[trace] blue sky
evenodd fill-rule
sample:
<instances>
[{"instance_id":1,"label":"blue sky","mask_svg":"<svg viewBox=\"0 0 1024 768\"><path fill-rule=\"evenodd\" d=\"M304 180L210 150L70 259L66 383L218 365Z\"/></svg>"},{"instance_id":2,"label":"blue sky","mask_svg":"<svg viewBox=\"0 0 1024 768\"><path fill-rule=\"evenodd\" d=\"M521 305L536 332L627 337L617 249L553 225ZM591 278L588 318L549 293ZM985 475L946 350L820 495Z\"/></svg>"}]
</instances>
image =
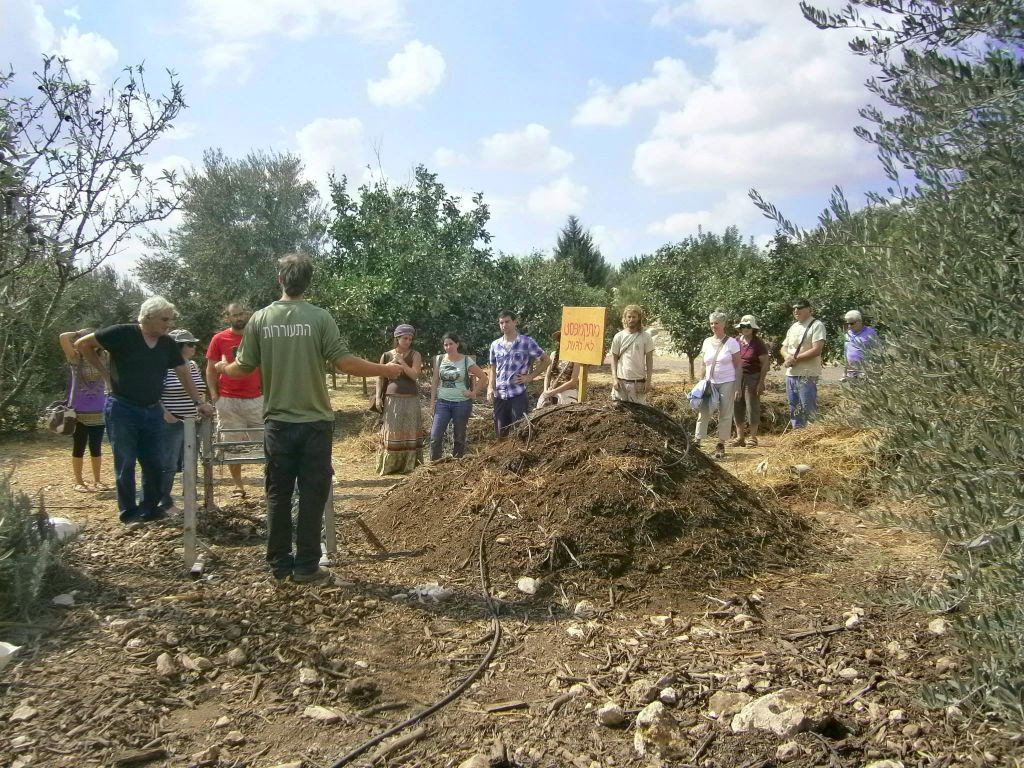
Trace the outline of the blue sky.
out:
<instances>
[{"instance_id":1,"label":"blue sky","mask_svg":"<svg viewBox=\"0 0 1024 768\"><path fill-rule=\"evenodd\" d=\"M198 163L205 148L218 147L235 157L257 148L300 153L311 178L323 187L328 170L345 173L358 184L377 163L393 182L407 182L416 163L424 163L455 193L482 191L491 207L494 248L513 254L549 248L569 213L578 215L613 263L682 238L702 227L718 230L735 223L744 234L766 240L774 228L749 202L746 190L755 186L800 224L812 225L832 186L839 183L856 202L864 190L879 187L881 174L871 148L853 136L858 110L867 100L868 63L850 53L841 34L815 30L790 0L435 0L183 0L179 2L0 0L0 57L26 75L47 51L67 56L79 75L107 84L120 67L145 60L154 88L164 67L178 72L189 104L173 135L161 140L147 160L154 169ZM128 270L143 247L135 243L115 258L115 265Z\"/></svg>"}]
</instances>

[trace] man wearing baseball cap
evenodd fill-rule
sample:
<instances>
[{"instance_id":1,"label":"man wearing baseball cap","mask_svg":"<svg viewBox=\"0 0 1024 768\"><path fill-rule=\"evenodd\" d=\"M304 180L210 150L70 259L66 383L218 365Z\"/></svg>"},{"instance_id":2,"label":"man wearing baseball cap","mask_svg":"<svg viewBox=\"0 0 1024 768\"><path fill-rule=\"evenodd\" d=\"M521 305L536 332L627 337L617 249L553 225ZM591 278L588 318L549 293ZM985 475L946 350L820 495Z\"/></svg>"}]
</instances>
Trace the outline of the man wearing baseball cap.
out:
<instances>
[{"instance_id":1,"label":"man wearing baseball cap","mask_svg":"<svg viewBox=\"0 0 1024 768\"><path fill-rule=\"evenodd\" d=\"M817 411L817 383L822 371L822 352L827 338L824 323L813 317L809 299L801 298L791 304L795 321L790 327L782 343L783 362L787 385L787 394L792 428L803 428Z\"/></svg>"},{"instance_id":2,"label":"man wearing baseball cap","mask_svg":"<svg viewBox=\"0 0 1024 768\"><path fill-rule=\"evenodd\" d=\"M844 319L846 330L846 336L844 344L846 379L854 378L863 375L863 366L865 350L878 339L877 330L864 324L862 313L857 310L850 310L845 314Z\"/></svg>"}]
</instances>

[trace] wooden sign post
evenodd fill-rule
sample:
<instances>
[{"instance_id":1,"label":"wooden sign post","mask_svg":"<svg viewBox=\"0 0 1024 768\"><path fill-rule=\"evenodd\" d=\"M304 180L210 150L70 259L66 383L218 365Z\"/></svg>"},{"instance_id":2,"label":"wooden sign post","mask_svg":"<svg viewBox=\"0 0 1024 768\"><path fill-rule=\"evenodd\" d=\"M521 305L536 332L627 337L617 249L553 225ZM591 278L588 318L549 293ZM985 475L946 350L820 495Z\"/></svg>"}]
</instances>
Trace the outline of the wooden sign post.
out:
<instances>
[{"instance_id":1,"label":"wooden sign post","mask_svg":"<svg viewBox=\"0 0 1024 768\"><path fill-rule=\"evenodd\" d=\"M585 402L588 365L602 365L604 360L604 344L606 307L563 307L559 353L559 359L584 365L580 372L578 402Z\"/></svg>"}]
</instances>

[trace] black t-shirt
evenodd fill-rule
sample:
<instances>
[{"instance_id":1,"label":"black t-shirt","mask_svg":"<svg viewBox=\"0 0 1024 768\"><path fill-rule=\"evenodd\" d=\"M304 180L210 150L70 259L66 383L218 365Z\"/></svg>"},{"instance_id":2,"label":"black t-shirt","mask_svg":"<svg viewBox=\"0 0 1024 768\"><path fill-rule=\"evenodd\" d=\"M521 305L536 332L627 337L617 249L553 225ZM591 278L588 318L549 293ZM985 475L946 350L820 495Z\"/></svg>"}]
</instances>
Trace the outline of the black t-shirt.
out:
<instances>
[{"instance_id":1,"label":"black t-shirt","mask_svg":"<svg viewBox=\"0 0 1024 768\"><path fill-rule=\"evenodd\" d=\"M170 336L161 336L153 347L149 346L143 336L140 326L136 324L118 324L98 330L95 334L97 340L111 355L110 367L112 383L112 394L136 405L147 406L156 404L160 399L167 370L185 364L177 345Z\"/></svg>"}]
</instances>

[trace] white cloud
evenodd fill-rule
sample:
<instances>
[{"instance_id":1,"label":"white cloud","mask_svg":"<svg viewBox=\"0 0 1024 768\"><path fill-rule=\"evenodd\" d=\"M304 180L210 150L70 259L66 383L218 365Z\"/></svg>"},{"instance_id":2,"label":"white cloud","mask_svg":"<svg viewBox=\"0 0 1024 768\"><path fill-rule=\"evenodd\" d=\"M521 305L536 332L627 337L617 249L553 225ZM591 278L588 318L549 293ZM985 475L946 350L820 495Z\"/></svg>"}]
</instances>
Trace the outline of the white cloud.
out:
<instances>
[{"instance_id":1,"label":"white cloud","mask_svg":"<svg viewBox=\"0 0 1024 768\"><path fill-rule=\"evenodd\" d=\"M363 123L357 118L321 118L315 119L299 130L295 136L298 151L304 162L307 176L317 184L322 193L326 193L328 174L345 175L356 184L362 183L368 176L367 158Z\"/></svg>"},{"instance_id":2,"label":"white cloud","mask_svg":"<svg viewBox=\"0 0 1024 768\"><path fill-rule=\"evenodd\" d=\"M76 79L86 80L94 84L102 84L107 70L117 62L118 52L111 42L102 36L92 32L80 33L77 27L73 25L63 31L55 52L60 56L69 59L69 70Z\"/></svg>"},{"instance_id":3,"label":"white cloud","mask_svg":"<svg viewBox=\"0 0 1024 768\"><path fill-rule=\"evenodd\" d=\"M367 93L371 102L381 106L399 107L416 105L420 100L434 92L441 85L446 69L446 65L442 54L434 47L415 40L406 44L402 51L393 56L388 63L388 76L380 80L367 81Z\"/></svg>"},{"instance_id":4,"label":"white cloud","mask_svg":"<svg viewBox=\"0 0 1024 768\"><path fill-rule=\"evenodd\" d=\"M621 261L625 256L622 251L629 239L627 231L599 224L588 229L592 238L604 257L613 262Z\"/></svg>"},{"instance_id":5,"label":"white cloud","mask_svg":"<svg viewBox=\"0 0 1024 768\"><path fill-rule=\"evenodd\" d=\"M574 182L565 175L548 184L539 186L530 191L527 197L527 208L538 217L548 220L560 220L571 214L578 214L583 210L588 193L587 187Z\"/></svg>"},{"instance_id":6,"label":"white cloud","mask_svg":"<svg viewBox=\"0 0 1024 768\"><path fill-rule=\"evenodd\" d=\"M190 0L188 24L198 37L208 42L208 50L203 52L202 61L209 66L212 76L233 69L249 72L252 54L268 39L281 36L295 40L303 40L317 35L348 34L364 40L388 40L401 32L405 25L404 0L266 0Z\"/></svg>"},{"instance_id":7,"label":"white cloud","mask_svg":"<svg viewBox=\"0 0 1024 768\"><path fill-rule=\"evenodd\" d=\"M686 0L682 2L667 0L656 0L657 7L651 23L656 26L671 26L682 20L694 18L713 24L767 24L777 12L777 3L766 0Z\"/></svg>"},{"instance_id":8,"label":"white cloud","mask_svg":"<svg viewBox=\"0 0 1024 768\"><path fill-rule=\"evenodd\" d=\"M667 57L654 62L653 75L615 90L601 83L596 84L591 95L577 110L572 120L573 124L584 125L620 126L628 123L637 109L681 104L697 81L683 60Z\"/></svg>"},{"instance_id":9,"label":"white cloud","mask_svg":"<svg viewBox=\"0 0 1024 768\"><path fill-rule=\"evenodd\" d=\"M464 156L452 149L447 147L439 147L432 153L431 164L431 168L435 170L441 170L466 164L467 160Z\"/></svg>"},{"instance_id":10,"label":"white cloud","mask_svg":"<svg viewBox=\"0 0 1024 768\"><path fill-rule=\"evenodd\" d=\"M219 43L208 47L203 50L200 56L201 65L205 71L204 80L209 83L224 73L232 73L237 83L244 83L252 73L251 55L258 49L254 43L233 41Z\"/></svg>"},{"instance_id":11,"label":"white cloud","mask_svg":"<svg viewBox=\"0 0 1024 768\"><path fill-rule=\"evenodd\" d=\"M171 141L186 140L195 136L198 131L198 124L193 121L177 121L161 138Z\"/></svg>"},{"instance_id":12,"label":"white cloud","mask_svg":"<svg viewBox=\"0 0 1024 768\"><path fill-rule=\"evenodd\" d=\"M782 194L819 185L862 178L875 169L870 146L855 137L850 127L858 122L857 111L865 99L863 85L871 66L845 48L842 34L824 34L804 19L797 6L735 0L693 0L661 5L672 10L673 18L731 27L713 29L696 41L714 52L714 68L675 108L661 112L651 136L634 150L633 172L641 183L660 189L677 190L699 188L724 191L753 187Z\"/></svg>"},{"instance_id":13,"label":"white cloud","mask_svg":"<svg viewBox=\"0 0 1024 768\"><path fill-rule=\"evenodd\" d=\"M524 171L558 171L567 167L573 162L573 156L570 152L552 145L550 139L550 131L542 125L531 123L519 132L497 133L481 140L481 159L484 165L498 169Z\"/></svg>"},{"instance_id":14,"label":"white cloud","mask_svg":"<svg viewBox=\"0 0 1024 768\"><path fill-rule=\"evenodd\" d=\"M634 156L633 171L642 183L663 189L678 190L699 188L724 190L729 188L754 186L780 192L790 192L816 184L831 183L841 171L845 177L859 174L859 169L867 169L868 148L849 131L825 131L809 122L779 124L760 130L699 134L683 140L653 139L638 146Z\"/></svg>"},{"instance_id":15,"label":"white cloud","mask_svg":"<svg viewBox=\"0 0 1024 768\"><path fill-rule=\"evenodd\" d=\"M77 21L81 21L81 15L78 6L74 6L66 9L63 12L65 16Z\"/></svg>"},{"instance_id":16,"label":"white cloud","mask_svg":"<svg viewBox=\"0 0 1024 768\"><path fill-rule=\"evenodd\" d=\"M400 31L404 23L403 0L305 0L298 2L291 0L190 0L191 20L199 29L215 38L227 40L243 40L278 35L300 40L314 35L344 31L365 39L386 39Z\"/></svg>"},{"instance_id":17,"label":"white cloud","mask_svg":"<svg viewBox=\"0 0 1024 768\"><path fill-rule=\"evenodd\" d=\"M727 227L735 225L742 231L746 231L750 228L767 221L746 194L735 190L705 209L677 213L650 224L647 228L648 233L666 237L671 240L680 240L697 233L698 229L717 232L724 231Z\"/></svg>"}]
</instances>

